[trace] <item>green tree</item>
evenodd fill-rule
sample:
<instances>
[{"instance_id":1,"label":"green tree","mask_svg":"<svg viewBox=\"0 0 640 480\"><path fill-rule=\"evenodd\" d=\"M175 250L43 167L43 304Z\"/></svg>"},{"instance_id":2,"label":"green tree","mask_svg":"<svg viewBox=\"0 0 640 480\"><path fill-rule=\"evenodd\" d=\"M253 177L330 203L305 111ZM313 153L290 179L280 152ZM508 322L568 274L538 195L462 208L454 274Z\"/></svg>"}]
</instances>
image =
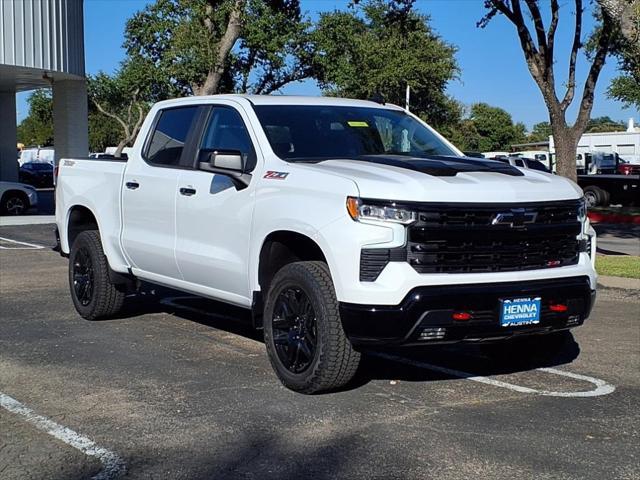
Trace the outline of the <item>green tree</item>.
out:
<instances>
[{"instance_id":1,"label":"green tree","mask_svg":"<svg viewBox=\"0 0 640 480\"><path fill-rule=\"evenodd\" d=\"M308 52L306 31L309 24L303 19L298 0L157 0L135 15L127 22L124 45L130 58L135 61L140 58L153 67L158 84L171 86L168 96L201 95L232 92L251 93L270 93L293 81L306 78L311 74L304 59Z\"/></svg>"},{"instance_id":2,"label":"green tree","mask_svg":"<svg viewBox=\"0 0 640 480\"><path fill-rule=\"evenodd\" d=\"M631 75L621 75L613 79L607 91L607 95L611 98L620 101L627 107L634 107L640 110L640 78L638 79Z\"/></svg>"},{"instance_id":3,"label":"green tree","mask_svg":"<svg viewBox=\"0 0 640 480\"><path fill-rule=\"evenodd\" d=\"M640 110L640 0L608 0L606 4L611 10L611 14L621 19L620 33L612 49L619 62L621 75L613 79L607 91L608 96L621 102L627 107L634 107Z\"/></svg>"},{"instance_id":4,"label":"green tree","mask_svg":"<svg viewBox=\"0 0 640 480\"><path fill-rule=\"evenodd\" d=\"M17 131L17 136L18 142L28 145L48 146L53 145L53 102L50 89L35 90L28 98L27 102L29 106L29 113L18 126Z\"/></svg>"},{"instance_id":5,"label":"green tree","mask_svg":"<svg viewBox=\"0 0 640 480\"><path fill-rule=\"evenodd\" d=\"M627 128L624 122L617 122L613 120L607 116L603 116L590 119L585 130L586 133L605 132L610 132L623 131Z\"/></svg>"},{"instance_id":6,"label":"green tree","mask_svg":"<svg viewBox=\"0 0 640 480\"><path fill-rule=\"evenodd\" d=\"M144 62L126 61L112 76L100 71L97 75L88 77L88 94L92 105L98 113L116 123L120 128L115 156L119 157L124 147L132 144L138 134L151 103L154 99L156 88L145 67Z\"/></svg>"},{"instance_id":7,"label":"green tree","mask_svg":"<svg viewBox=\"0 0 640 480\"><path fill-rule=\"evenodd\" d=\"M526 141L533 142L548 141L550 136L552 135L552 131L550 123L546 121L534 124L531 132Z\"/></svg>"},{"instance_id":8,"label":"green tree","mask_svg":"<svg viewBox=\"0 0 640 480\"><path fill-rule=\"evenodd\" d=\"M521 123L514 124L511 115L501 108L491 106L485 103L472 104L470 116L468 120L473 126L476 135L469 140L474 140L474 144L468 145L469 149L483 152L485 151L508 150L513 143L522 143L525 139L525 126ZM469 129L472 127L468 126L465 128Z\"/></svg>"},{"instance_id":9,"label":"green tree","mask_svg":"<svg viewBox=\"0 0 640 480\"><path fill-rule=\"evenodd\" d=\"M104 152L106 148L116 145L120 142L122 133L120 125L114 120L101 114L92 103L89 103L88 127L89 143L89 148L91 152Z\"/></svg>"},{"instance_id":10,"label":"green tree","mask_svg":"<svg viewBox=\"0 0 640 480\"><path fill-rule=\"evenodd\" d=\"M458 69L454 56L456 48L443 40L434 32L429 23L429 18L414 11L411 1L393 1L371 0L354 4L348 11L336 11L322 14L312 35L314 71L321 87L326 94L366 99L380 93L385 100L395 104L404 105L406 86L411 86L411 110L436 125L451 123L451 116L455 109L445 91L448 82L457 76Z\"/></svg>"},{"instance_id":11,"label":"green tree","mask_svg":"<svg viewBox=\"0 0 640 480\"><path fill-rule=\"evenodd\" d=\"M53 129L53 102L50 89L37 90L30 95L27 101L29 108L29 113L18 127L18 141L26 145L54 146ZM90 103L89 108L88 126L89 136L89 147L91 151L103 151L106 147L118 144L120 133L117 124L113 120L98 113L94 105Z\"/></svg>"}]
</instances>

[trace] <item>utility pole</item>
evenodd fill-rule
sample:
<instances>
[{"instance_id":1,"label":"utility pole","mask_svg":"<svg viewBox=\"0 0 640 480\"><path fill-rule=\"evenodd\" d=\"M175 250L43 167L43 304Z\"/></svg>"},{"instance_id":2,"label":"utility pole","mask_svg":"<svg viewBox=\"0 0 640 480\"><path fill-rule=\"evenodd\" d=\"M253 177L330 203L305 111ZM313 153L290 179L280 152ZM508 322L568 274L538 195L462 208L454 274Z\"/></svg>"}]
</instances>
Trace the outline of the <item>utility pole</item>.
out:
<instances>
[{"instance_id":1,"label":"utility pole","mask_svg":"<svg viewBox=\"0 0 640 480\"><path fill-rule=\"evenodd\" d=\"M405 98L405 108L408 113L410 110L410 87L407 83Z\"/></svg>"}]
</instances>

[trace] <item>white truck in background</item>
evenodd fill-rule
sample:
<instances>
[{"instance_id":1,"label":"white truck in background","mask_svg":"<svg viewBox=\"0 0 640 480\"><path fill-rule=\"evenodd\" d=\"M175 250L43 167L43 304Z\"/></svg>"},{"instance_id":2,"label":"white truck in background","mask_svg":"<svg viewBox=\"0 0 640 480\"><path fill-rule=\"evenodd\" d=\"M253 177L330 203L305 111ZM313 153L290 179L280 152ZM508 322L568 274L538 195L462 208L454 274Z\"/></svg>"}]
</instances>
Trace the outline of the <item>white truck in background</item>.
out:
<instances>
[{"instance_id":1,"label":"white truck in background","mask_svg":"<svg viewBox=\"0 0 640 480\"><path fill-rule=\"evenodd\" d=\"M397 106L334 98L223 95L179 99L157 103L150 111L127 160L62 158L56 192L56 218L62 255L69 256L69 284L74 305L81 316L91 320L115 315L123 304L126 293L142 280L251 309L256 328L263 328L268 357L283 385L300 392L313 393L342 387L355 375L363 348L462 342L517 342L519 355L534 351L552 354L560 349L566 331L585 322L595 301L595 233L588 223L581 189L564 178L488 160L468 158L421 120Z\"/></svg>"}]
</instances>

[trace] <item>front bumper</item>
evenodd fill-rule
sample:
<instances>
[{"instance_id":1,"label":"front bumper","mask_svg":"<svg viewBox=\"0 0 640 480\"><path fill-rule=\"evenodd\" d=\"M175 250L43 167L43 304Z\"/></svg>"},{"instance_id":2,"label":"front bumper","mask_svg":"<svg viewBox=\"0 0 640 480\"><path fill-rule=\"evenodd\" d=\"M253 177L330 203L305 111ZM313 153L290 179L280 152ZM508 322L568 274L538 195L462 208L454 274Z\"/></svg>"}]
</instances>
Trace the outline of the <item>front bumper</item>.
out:
<instances>
[{"instance_id":1,"label":"front bumper","mask_svg":"<svg viewBox=\"0 0 640 480\"><path fill-rule=\"evenodd\" d=\"M429 343L443 343L466 342L501 339L518 335L541 333L571 328L582 324L589 315L595 301L595 290L591 290L589 276L518 282L462 285L451 285L416 287L408 293L399 305L366 305L340 302L340 312L344 329L352 343L364 345L421 345ZM499 322L499 312L500 298L538 296L542 298L542 310L540 324L511 327L502 327ZM473 318L465 321L454 321L451 314L458 311L470 312ZM552 303L563 303L569 308L564 312L552 312L548 306Z\"/></svg>"}]
</instances>

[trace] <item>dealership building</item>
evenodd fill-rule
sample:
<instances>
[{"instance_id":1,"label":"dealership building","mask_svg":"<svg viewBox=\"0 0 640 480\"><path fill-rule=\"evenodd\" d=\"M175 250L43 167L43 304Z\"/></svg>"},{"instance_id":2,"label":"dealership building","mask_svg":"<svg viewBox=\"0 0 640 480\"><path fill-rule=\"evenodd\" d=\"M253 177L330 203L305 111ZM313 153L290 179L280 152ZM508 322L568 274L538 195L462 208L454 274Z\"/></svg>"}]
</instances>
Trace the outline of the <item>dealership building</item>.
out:
<instances>
[{"instance_id":1,"label":"dealership building","mask_svg":"<svg viewBox=\"0 0 640 480\"><path fill-rule=\"evenodd\" d=\"M0 0L0 180L16 181L18 177L17 148L16 93L41 88L51 88L53 96L54 141L56 158L72 156L87 156L88 150L87 101L84 57L83 0Z\"/></svg>"}]
</instances>

